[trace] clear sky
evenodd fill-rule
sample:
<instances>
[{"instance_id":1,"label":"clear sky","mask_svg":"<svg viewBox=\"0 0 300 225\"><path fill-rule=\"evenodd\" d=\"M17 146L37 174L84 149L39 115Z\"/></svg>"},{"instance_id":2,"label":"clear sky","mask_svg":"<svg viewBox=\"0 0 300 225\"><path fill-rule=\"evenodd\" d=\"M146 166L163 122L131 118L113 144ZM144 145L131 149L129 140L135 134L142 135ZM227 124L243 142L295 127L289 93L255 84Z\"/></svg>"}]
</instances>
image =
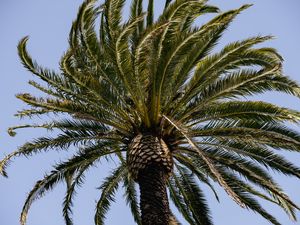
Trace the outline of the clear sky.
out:
<instances>
[{"instance_id":1,"label":"clear sky","mask_svg":"<svg viewBox=\"0 0 300 225\"><path fill-rule=\"evenodd\" d=\"M66 50L68 34L72 21L75 17L82 0L0 0L0 99L1 103L0 120L0 159L26 141L45 133L40 130L20 130L15 138L9 137L6 131L8 127L29 121L20 121L12 115L26 106L14 97L15 93L26 92L35 92L26 82L33 77L22 66L18 59L16 47L19 40L26 35L30 35L28 47L31 54L41 64L48 67L57 69L59 60L62 54ZM259 34L266 35L270 34L275 35L277 39L266 44L278 49L285 59L284 71L294 79L300 81L300 62L299 58L300 46L300 4L299 0L213 0L209 2L218 6L223 10L236 8L246 3L254 3L253 7L242 13L227 31L220 45L236 40ZM26 196L33 186L35 181L43 177L44 173L51 170L51 164L66 158L68 154L53 152L32 157L30 161L24 158L17 159L8 169L9 179L0 177L0 225L18 225L19 215ZM100 194L97 189L106 173L114 167L114 163L108 164L104 161L99 167L91 170L86 177L86 182L78 192L74 204L74 217L75 225L86 225L93 224L93 219L95 203ZM216 225L265 225L270 224L258 215L238 207L226 195L220 188L221 204L214 199L212 193L206 191L214 220ZM28 219L28 225L63 225L64 223L61 211L61 205L65 189L65 185L58 185L55 190L33 204ZM122 224L127 225L134 224L129 211L124 202L121 191L117 195L117 203L113 204L105 224L112 225ZM275 174L276 179L297 204L300 205L300 182L294 179ZM299 99L272 93L261 96L263 100L300 110ZM278 218L283 225L300 224L291 222L285 214L277 207L264 203L267 209ZM300 166L300 154L290 154L284 154L291 160ZM163 0L156 0L156 11L162 10ZM71 148L69 156L75 150ZM297 214L300 220L300 214Z\"/></svg>"}]
</instances>

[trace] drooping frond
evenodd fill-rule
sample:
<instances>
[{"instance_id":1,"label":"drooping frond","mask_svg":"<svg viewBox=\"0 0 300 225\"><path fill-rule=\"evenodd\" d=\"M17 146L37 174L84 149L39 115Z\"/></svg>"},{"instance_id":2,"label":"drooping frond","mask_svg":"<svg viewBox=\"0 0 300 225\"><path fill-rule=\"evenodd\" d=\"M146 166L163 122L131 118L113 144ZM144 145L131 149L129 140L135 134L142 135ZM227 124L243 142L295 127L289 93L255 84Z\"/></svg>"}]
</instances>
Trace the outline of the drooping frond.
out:
<instances>
[{"instance_id":1,"label":"drooping frond","mask_svg":"<svg viewBox=\"0 0 300 225\"><path fill-rule=\"evenodd\" d=\"M240 186L235 184L235 179L236 178L232 179L234 177L230 177L230 172L229 175L225 172L224 171L223 175L237 195L239 196L247 207L249 209L250 209L259 214L263 217L270 222L275 225L283 225L280 223L270 214L262 207L258 201L257 201L247 193L249 191L244 191Z\"/></svg>"},{"instance_id":2,"label":"drooping frond","mask_svg":"<svg viewBox=\"0 0 300 225\"><path fill-rule=\"evenodd\" d=\"M86 165L83 167L74 175L67 174L66 181L67 189L63 204L63 214L65 221L66 225L73 225L73 221L71 217L72 213L73 199L76 192L75 188L83 183L84 173L92 164L94 162L90 162L92 163Z\"/></svg>"},{"instance_id":3,"label":"drooping frond","mask_svg":"<svg viewBox=\"0 0 300 225\"><path fill-rule=\"evenodd\" d=\"M27 198L23 207L20 219L20 223L23 225L27 224L26 223L27 215L30 207L33 201L37 199L37 198L41 196L47 191L53 189L54 185L55 185L64 178L63 177L59 172L57 172L55 171L50 174L46 176L45 177L44 179L37 182L34 187L29 194Z\"/></svg>"},{"instance_id":4,"label":"drooping frond","mask_svg":"<svg viewBox=\"0 0 300 225\"><path fill-rule=\"evenodd\" d=\"M222 121L208 124L200 128L194 128L192 132L192 136L197 137L210 137L222 140L232 140L243 141L251 144L257 143L269 146L276 149L282 149L299 152L300 142L300 137L298 133L294 130L280 123L273 122L243 121Z\"/></svg>"},{"instance_id":5,"label":"drooping frond","mask_svg":"<svg viewBox=\"0 0 300 225\"><path fill-rule=\"evenodd\" d=\"M194 225L196 225L196 223L194 219L191 214L189 207L184 201L184 200L181 194L178 189L178 187L173 178L172 177L169 181L168 186L171 199L178 210L189 224Z\"/></svg>"},{"instance_id":6,"label":"drooping frond","mask_svg":"<svg viewBox=\"0 0 300 225\"><path fill-rule=\"evenodd\" d=\"M191 171L192 171L199 181L200 182L206 184L211 190L215 196L216 199L219 203L219 197L213 185L207 176L206 171L203 170L203 168L200 168L194 165L192 158L191 160L188 156L178 153L176 153L175 152L174 157L179 163L183 165Z\"/></svg>"},{"instance_id":7,"label":"drooping frond","mask_svg":"<svg viewBox=\"0 0 300 225\"><path fill-rule=\"evenodd\" d=\"M122 179L122 175L123 177L125 172L126 174L126 168L125 170L124 165L122 165L112 172L111 176L107 177L105 181L101 186L99 189L102 191L101 196L97 203L96 210L95 219L95 223L96 225L100 225L104 224L105 215L109 208L112 201L114 201L114 195L117 190Z\"/></svg>"},{"instance_id":8,"label":"drooping frond","mask_svg":"<svg viewBox=\"0 0 300 225\"><path fill-rule=\"evenodd\" d=\"M53 171L47 175L41 180L36 183L34 187L28 195L28 196L23 207L20 220L22 225L25 225L28 211L32 203L37 199L41 197L48 191L53 189L58 182L64 181L65 177L66 177L75 173L79 174L85 170L89 166L97 160L103 156L107 155L111 153L105 146L98 145L91 148L84 149L80 153L69 160L56 165Z\"/></svg>"},{"instance_id":9,"label":"drooping frond","mask_svg":"<svg viewBox=\"0 0 300 225\"><path fill-rule=\"evenodd\" d=\"M179 176L175 175L174 174L174 179L178 190L179 192L182 196L185 203L188 207L196 223L194 224L203 225L211 225L212 223L210 216L209 209L204 197L203 193L199 187L194 179L193 175L189 174L186 169L178 166L176 167L178 170Z\"/></svg>"},{"instance_id":10,"label":"drooping frond","mask_svg":"<svg viewBox=\"0 0 300 225\"><path fill-rule=\"evenodd\" d=\"M300 168L294 165L286 159L270 150L264 146L256 144L251 144L235 141L228 141L224 140L224 141L215 140L213 141L204 141L198 142L198 144L205 145L209 147L213 147L219 149L223 151L229 152L240 156L249 158L262 165L265 167L270 168L274 170L282 173L286 175L290 175L294 176L299 177L300 173Z\"/></svg>"},{"instance_id":11,"label":"drooping frond","mask_svg":"<svg viewBox=\"0 0 300 225\"><path fill-rule=\"evenodd\" d=\"M153 22L154 12L153 13L154 7L154 2L153 0L149 0L148 4L147 15L147 26L151 26Z\"/></svg>"},{"instance_id":12,"label":"drooping frond","mask_svg":"<svg viewBox=\"0 0 300 225\"><path fill-rule=\"evenodd\" d=\"M214 177L218 182L224 189L234 201L242 207L244 207L244 205L235 192L233 192L219 172L217 168L209 156L205 155L207 154L201 150L189 136L185 133L185 129L181 127L169 118L165 116L164 117L184 136L184 137L188 143L192 148L199 156L205 163L210 172L212 173Z\"/></svg>"},{"instance_id":13,"label":"drooping frond","mask_svg":"<svg viewBox=\"0 0 300 225\"><path fill-rule=\"evenodd\" d=\"M125 195L126 201L130 208L135 222L139 225L141 225L141 219L140 212L137 199L137 194L134 181L128 176L130 174L126 173L125 172L123 179L123 186L125 190Z\"/></svg>"}]
</instances>

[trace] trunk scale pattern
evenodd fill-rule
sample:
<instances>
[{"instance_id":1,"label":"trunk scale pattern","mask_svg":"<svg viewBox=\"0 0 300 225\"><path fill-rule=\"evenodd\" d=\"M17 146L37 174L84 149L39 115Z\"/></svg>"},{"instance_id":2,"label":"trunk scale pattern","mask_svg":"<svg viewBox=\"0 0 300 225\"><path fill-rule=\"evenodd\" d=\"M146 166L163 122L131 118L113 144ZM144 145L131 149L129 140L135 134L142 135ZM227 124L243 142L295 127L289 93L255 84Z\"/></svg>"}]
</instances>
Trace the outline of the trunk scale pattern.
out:
<instances>
[{"instance_id":1,"label":"trunk scale pattern","mask_svg":"<svg viewBox=\"0 0 300 225\"><path fill-rule=\"evenodd\" d=\"M173 167L173 161L171 153L169 149L164 140L153 135L149 134L144 135L139 133L132 141L129 146L129 150L127 156L127 164L131 175L134 180L137 181L140 171L144 169L148 166L154 163L162 166L163 171L164 170L168 177L171 175Z\"/></svg>"},{"instance_id":2,"label":"trunk scale pattern","mask_svg":"<svg viewBox=\"0 0 300 225\"><path fill-rule=\"evenodd\" d=\"M132 178L139 184L140 190L140 203L142 222L143 225L174 225L178 224L169 207L168 196L166 186L167 181L171 174L173 169L173 159L170 151L164 140L151 134L139 134L131 141L127 155L127 164Z\"/></svg>"}]
</instances>

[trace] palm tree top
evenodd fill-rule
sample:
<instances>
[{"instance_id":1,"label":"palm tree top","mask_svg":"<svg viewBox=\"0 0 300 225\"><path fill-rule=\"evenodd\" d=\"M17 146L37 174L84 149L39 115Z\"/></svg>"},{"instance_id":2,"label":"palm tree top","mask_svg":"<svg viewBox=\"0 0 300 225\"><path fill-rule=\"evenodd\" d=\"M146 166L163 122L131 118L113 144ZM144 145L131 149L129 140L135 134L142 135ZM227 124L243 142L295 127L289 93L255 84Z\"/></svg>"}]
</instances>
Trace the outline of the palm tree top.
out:
<instances>
[{"instance_id":1,"label":"palm tree top","mask_svg":"<svg viewBox=\"0 0 300 225\"><path fill-rule=\"evenodd\" d=\"M126 0L107 0L101 5L94 0L86 0L80 8L69 35L69 47L60 60L60 73L44 68L31 58L26 47L28 36L19 41L18 50L21 61L25 67L42 82L30 81L30 85L42 92L44 97L37 97L27 93L17 94L18 98L27 104L30 108L17 112L16 117L50 116L51 121L40 124L30 124L9 128L8 133L14 137L18 128L42 128L61 131L56 137L41 137L25 144L0 161L0 174L7 176L5 169L11 159L17 156L28 156L45 151L66 150L73 144L79 151L71 158L54 166L53 171L38 181L26 199L21 216L21 223L25 224L28 211L33 201L60 182L66 182L67 190L63 205L63 211L66 223L72 224L70 213L75 188L81 184L84 173L102 158L111 155L119 160L117 168L108 176L101 186L102 193L97 204L95 224L101 225L120 183L124 183L126 199L137 224L142 224L134 181L138 179L139 171L147 165L142 162L138 163L133 152L142 146L141 142L160 143L156 154L163 154L166 160L165 164L169 174L167 185L172 200L189 224L213 225L204 195L199 185L199 181L208 185L217 196L213 183L219 184L236 203L243 207L255 211L275 225L281 224L257 202L254 197L259 197L280 206L295 221L295 210L300 209L283 191L266 170L271 169L283 174L300 178L300 169L276 152L282 150L298 152L300 148L300 134L288 125L299 122L300 112L262 101L249 101L246 97L269 91L276 91L300 97L300 88L297 82L284 75L282 67L283 59L274 48L255 46L273 38L270 36L256 36L226 45L217 53L214 48L232 21L251 5L245 5L240 8L221 13L218 8L199 0L167 0L162 14L154 19L153 0L149 0L147 9L143 9L143 0L132 0L128 21L121 15ZM193 21L204 14L215 15L210 21L199 27ZM147 154L146 150L140 154Z\"/></svg>"}]
</instances>

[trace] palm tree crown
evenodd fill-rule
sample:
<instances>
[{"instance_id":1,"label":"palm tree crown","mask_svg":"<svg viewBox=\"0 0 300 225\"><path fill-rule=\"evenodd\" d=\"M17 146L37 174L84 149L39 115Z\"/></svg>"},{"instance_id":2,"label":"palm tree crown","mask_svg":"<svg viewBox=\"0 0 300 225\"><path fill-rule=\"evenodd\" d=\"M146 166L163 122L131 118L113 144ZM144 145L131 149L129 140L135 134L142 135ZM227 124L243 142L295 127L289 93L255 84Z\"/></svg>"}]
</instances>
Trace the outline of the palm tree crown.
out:
<instances>
[{"instance_id":1,"label":"palm tree crown","mask_svg":"<svg viewBox=\"0 0 300 225\"><path fill-rule=\"evenodd\" d=\"M31 124L9 128L9 134L15 135L15 129L36 127L60 130L56 137L41 137L25 144L0 162L0 172L6 177L5 168L12 158L21 155L28 156L45 151L66 150L72 145L78 147L78 152L71 158L54 166L53 171L37 182L26 199L21 216L21 224L25 224L28 211L33 201L60 182L66 182L67 190L63 205L63 213L67 225L73 224L70 216L73 196L77 186L81 184L84 173L102 158L111 155L118 158L118 166L105 180L101 186L102 193L96 207L95 224L102 225L107 211L120 184L124 184L127 202L137 224L146 224L141 216L140 207L144 207L145 200L138 204L135 182L140 184L152 182L151 173L162 177L162 186L166 185L171 199L189 224L213 225L204 195L198 184L203 183L209 186L218 198L212 182L219 184L236 203L258 213L275 225L281 224L257 202L254 197L259 197L278 205L294 220L297 206L283 191L266 170L270 168L283 174L300 178L300 169L278 154L276 150L300 151L300 134L290 128L288 124L300 122L300 113L294 110L277 106L266 102L245 100L241 98L269 91L277 91L300 97L300 86L282 73L282 58L274 48L253 47L272 38L271 36L257 36L228 44L219 52L212 51L224 32L236 16L251 5L245 5L238 9L220 13L217 7L209 5L204 0L168 0L162 13L155 21L153 14L153 0L149 0L145 14L142 0L132 0L129 20L124 22L121 12L126 0L107 0L99 6L96 1L86 0L82 5L70 32L68 50L60 60L60 73L40 67L28 53L26 47L28 37L23 38L18 45L19 56L25 67L48 86L32 81L28 82L47 96L35 97L28 93L18 94L19 98L31 107L18 112L16 116L25 117L49 115L53 120L44 124ZM210 21L200 27L195 26L194 20L203 14L217 14ZM100 19L100 32L95 26Z\"/></svg>"}]
</instances>

